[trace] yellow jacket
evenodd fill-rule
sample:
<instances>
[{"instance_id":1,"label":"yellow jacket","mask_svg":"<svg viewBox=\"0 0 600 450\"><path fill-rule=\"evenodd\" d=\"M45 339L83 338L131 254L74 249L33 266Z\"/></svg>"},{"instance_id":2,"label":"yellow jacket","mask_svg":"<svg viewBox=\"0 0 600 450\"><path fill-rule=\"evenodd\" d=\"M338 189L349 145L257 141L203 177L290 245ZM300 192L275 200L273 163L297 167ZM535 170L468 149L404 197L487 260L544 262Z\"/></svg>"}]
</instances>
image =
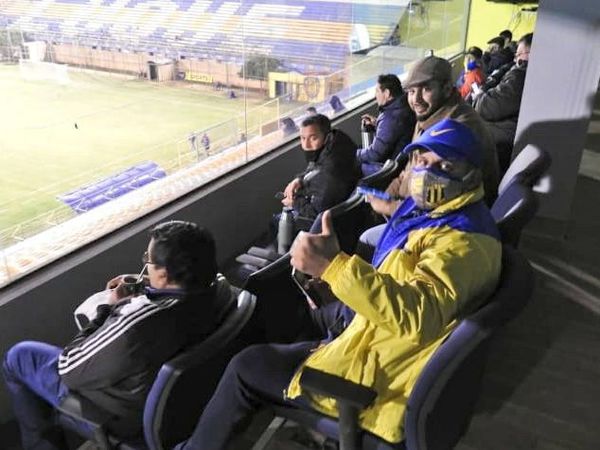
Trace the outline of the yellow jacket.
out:
<instances>
[{"instance_id":1,"label":"yellow jacket","mask_svg":"<svg viewBox=\"0 0 600 450\"><path fill-rule=\"evenodd\" d=\"M457 198L426 214L415 215L415 205L408 199L390 220L374 257L376 268L358 257L339 253L321 276L329 284L334 294L357 314L342 334L310 355L294 376L287 390L287 396L292 399L303 393L299 383L302 367L308 366L372 388L377 392L377 399L360 416L361 427L393 443L403 440L403 421L407 400L419 374L434 351L454 328L461 316L473 310L493 292L499 277L501 266L501 246L497 230L488 209L481 200L484 191L481 187ZM325 414L337 416L335 400L318 396L310 396L314 407Z\"/></svg>"}]
</instances>

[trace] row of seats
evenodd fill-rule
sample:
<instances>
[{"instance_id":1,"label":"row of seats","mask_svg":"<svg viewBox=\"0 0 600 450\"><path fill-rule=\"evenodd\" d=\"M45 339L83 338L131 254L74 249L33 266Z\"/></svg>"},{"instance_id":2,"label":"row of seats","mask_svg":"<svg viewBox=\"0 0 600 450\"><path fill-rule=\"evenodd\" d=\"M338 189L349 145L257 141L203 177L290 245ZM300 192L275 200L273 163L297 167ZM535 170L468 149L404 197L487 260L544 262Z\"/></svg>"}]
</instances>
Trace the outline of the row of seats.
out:
<instances>
[{"instance_id":1,"label":"row of seats","mask_svg":"<svg viewBox=\"0 0 600 450\"><path fill-rule=\"evenodd\" d=\"M338 406L339 419L334 419L313 410L300 409L293 406L271 405L275 414L317 431L339 444L340 450L393 450L416 450L453 448L467 428L477 397L489 345L495 331L512 319L524 308L533 291L534 276L530 264L515 248L519 241L521 231L533 217L538 207L536 188L549 182L546 173L551 163L549 155L544 150L528 145L513 162L500 183L498 197L492 208L492 214L497 223L503 244L502 269L499 285L495 292L482 308L464 318L457 327L436 351L421 373L409 397L404 426L405 440L398 444L390 444L371 434L360 430L358 420L361 410L367 408L375 399L375 391L358 384L312 369L305 369L300 382L304 389L315 394L334 398ZM289 254L248 277L245 288L256 294L273 282L273 278L289 272ZM352 210L351 202L346 201L347 209L337 214L336 232L342 221L356 220L348 212ZM320 216L311 231L320 232Z\"/></svg>"},{"instance_id":2,"label":"row of seats","mask_svg":"<svg viewBox=\"0 0 600 450\"><path fill-rule=\"evenodd\" d=\"M403 8L393 5L380 5L376 8L360 1L321 2L317 1L296 1L283 4L254 0L233 3L220 0L206 1L194 0L166 2L160 6L143 1L115 2L105 1L101 2L48 0L37 2L22 2L14 0L9 2L0 14L0 25L8 27L16 27L33 34L38 39L100 47L113 46L120 50L155 52L177 52L176 56L212 58L223 57L243 58L242 49L247 54L264 54L283 60L292 68L301 68L307 65L316 65L333 69L343 68L348 51L348 44L354 23L366 24L372 45L380 43L389 35L400 18Z\"/></svg>"},{"instance_id":3,"label":"row of seats","mask_svg":"<svg viewBox=\"0 0 600 450\"><path fill-rule=\"evenodd\" d=\"M94 183L57 196L57 199L69 206L77 213L83 213L92 209L98 206L166 176L166 172L154 162L150 161L146 161L138 164L107 178Z\"/></svg>"},{"instance_id":4,"label":"row of seats","mask_svg":"<svg viewBox=\"0 0 600 450\"><path fill-rule=\"evenodd\" d=\"M533 272L529 263L515 248L520 233L537 208L534 191L551 163L545 151L529 146L521 152L500 183L499 196L493 209L503 240L502 271L498 288L479 310L468 314L435 352L420 375L408 399L407 413L403 424L405 441L392 445L358 428L360 410L369 406L377 394L369 389L315 370L305 370L301 379L304 388L317 394L336 398L340 420L293 406L270 405L275 414L316 430L335 441L339 441L341 450L370 449L386 450L397 449L413 450L452 448L466 429L476 400L489 344L496 331L519 313L525 306L533 290ZM71 417L84 418L92 427L86 438L95 440L101 449L166 449L190 435L199 416L229 358L244 345L236 337L252 314L257 297L279 277L289 277L290 258L288 253L251 275L238 295L238 309L208 340L182 353L163 365L147 398L144 413L144 436L135 441L124 442L108 434L104 426L110 418L110 413L100 411L72 393L61 405L61 422L68 428ZM348 249L356 243L364 224L356 228L356 214L364 203L356 200L356 194L332 210L333 222L343 247ZM367 181L373 187L383 188L402 166L402 161L391 161ZM318 232L318 226L311 231Z\"/></svg>"}]
</instances>

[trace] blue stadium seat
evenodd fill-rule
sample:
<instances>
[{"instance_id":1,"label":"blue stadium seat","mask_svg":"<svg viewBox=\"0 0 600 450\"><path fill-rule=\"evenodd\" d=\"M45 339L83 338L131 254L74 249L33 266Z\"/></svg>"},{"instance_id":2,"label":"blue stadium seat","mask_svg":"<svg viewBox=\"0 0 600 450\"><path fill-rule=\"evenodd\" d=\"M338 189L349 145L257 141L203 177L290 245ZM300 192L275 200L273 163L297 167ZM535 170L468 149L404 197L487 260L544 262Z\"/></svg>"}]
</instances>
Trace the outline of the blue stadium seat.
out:
<instances>
[{"instance_id":1,"label":"blue stadium seat","mask_svg":"<svg viewBox=\"0 0 600 450\"><path fill-rule=\"evenodd\" d=\"M535 217L539 204L539 194L548 190L550 181L546 174L551 165L551 158L546 151L532 145L527 145L512 162L499 185L498 191L499 195L491 209L492 214L497 224L502 237L502 242L517 247L522 229Z\"/></svg>"},{"instance_id":2,"label":"blue stadium seat","mask_svg":"<svg viewBox=\"0 0 600 450\"><path fill-rule=\"evenodd\" d=\"M86 0L48 0L36 8L18 0L11 0L0 14L0 23L16 27L32 35L35 39L99 47L125 48L132 51L161 52L173 52L173 57L182 55L189 58L229 58L231 62L241 63L244 56L239 45L239 33L226 26L247 17L244 35L244 53L269 56L283 61L286 67L303 72L343 69L349 50L348 46L353 24L366 25L372 46L383 43L391 33L407 7L392 2L374 7L367 2L334 1L328 2L309 0L284 5L264 0L249 0L237 5L215 0L206 3L193 0L178 0L176 11L171 7L154 4L149 7L147 1L131 0L119 8L114 0L106 0L94 5L94 21L89 20L90 3ZM124 23L116 19L122 8L143 10L146 25L156 23L155 27ZM272 35L265 35L263 21L255 19L257 13L278 28ZM210 24L224 24L225 32L214 32L221 27ZM197 22L206 23L207 27L195 27Z\"/></svg>"},{"instance_id":3,"label":"blue stadium seat","mask_svg":"<svg viewBox=\"0 0 600 450\"><path fill-rule=\"evenodd\" d=\"M518 179L522 184L533 188L544 176L551 165L552 161L548 152L538 147L531 145L526 145L519 153L511 163L499 184L498 192L499 196L509 186L514 179Z\"/></svg>"},{"instance_id":4,"label":"blue stadium seat","mask_svg":"<svg viewBox=\"0 0 600 450\"><path fill-rule=\"evenodd\" d=\"M78 213L83 213L145 185L166 176L166 172L154 162L150 161L146 161L131 167L117 174L99 181L95 183L58 196L57 198Z\"/></svg>"},{"instance_id":5,"label":"blue stadium seat","mask_svg":"<svg viewBox=\"0 0 600 450\"><path fill-rule=\"evenodd\" d=\"M523 229L533 218L538 208L539 202L531 187L524 185L519 179L515 178L501 193L492 206L491 212L500 232L502 243L516 247L519 241L520 235Z\"/></svg>"}]
</instances>

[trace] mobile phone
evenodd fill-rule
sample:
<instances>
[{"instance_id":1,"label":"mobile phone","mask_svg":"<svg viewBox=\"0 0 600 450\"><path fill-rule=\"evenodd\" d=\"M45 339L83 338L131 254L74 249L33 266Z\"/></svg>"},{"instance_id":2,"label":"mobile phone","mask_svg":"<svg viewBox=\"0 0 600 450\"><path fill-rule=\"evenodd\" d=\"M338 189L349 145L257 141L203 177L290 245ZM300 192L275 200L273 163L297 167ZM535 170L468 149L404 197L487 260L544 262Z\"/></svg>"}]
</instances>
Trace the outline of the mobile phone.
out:
<instances>
[{"instance_id":1,"label":"mobile phone","mask_svg":"<svg viewBox=\"0 0 600 450\"><path fill-rule=\"evenodd\" d=\"M392 201L395 199L389 193L372 188L362 186L358 186L356 191L360 194L365 195L370 195L383 200L388 201Z\"/></svg>"},{"instance_id":2,"label":"mobile phone","mask_svg":"<svg viewBox=\"0 0 600 450\"><path fill-rule=\"evenodd\" d=\"M310 278L305 274L293 268L291 274L292 279L298 288L303 294L311 309L316 309L319 307L312 298L311 296L305 288L306 284Z\"/></svg>"}]
</instances>

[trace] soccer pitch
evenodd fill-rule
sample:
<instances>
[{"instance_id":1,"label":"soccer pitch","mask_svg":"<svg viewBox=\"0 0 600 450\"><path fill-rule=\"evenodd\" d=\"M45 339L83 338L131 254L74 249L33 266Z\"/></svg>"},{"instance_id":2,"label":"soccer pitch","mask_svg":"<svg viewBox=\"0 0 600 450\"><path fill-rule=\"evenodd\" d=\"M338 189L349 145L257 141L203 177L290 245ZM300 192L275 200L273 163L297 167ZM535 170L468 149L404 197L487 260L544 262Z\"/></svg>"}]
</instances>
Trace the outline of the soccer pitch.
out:
<instances>
[{"instance_id":1,"label":"soccer pitch","mask_svg":"<svg viewBox=\"0 0 600 450\"><path fill-rule=\"evenodd\" d=\"M192 131L205 129L221 123L226 123L208 132L212 142L211 151L216 148L215 142L226 133L236 139L235 133L242 132L244 107L251 110L266 102L264 98L250 98L245 102L239 90L237 99L228 99L226 91L214 91L173 84L163 85L144 80L127 79L96 72L69 72L69 83L63 85L50 81L26 81L21 78L18 66L0 65L0 91L2 95L0 124L0 231L21 223L62 206L55 196L112 175L141 161L153 160L166 170L175 167L184 154L187 163L194 161L186 138ZM259 109L260 114L249 114L249 128L261 121L274 120L279 112L275 103Z\"/></svg>"}]
</instances>

